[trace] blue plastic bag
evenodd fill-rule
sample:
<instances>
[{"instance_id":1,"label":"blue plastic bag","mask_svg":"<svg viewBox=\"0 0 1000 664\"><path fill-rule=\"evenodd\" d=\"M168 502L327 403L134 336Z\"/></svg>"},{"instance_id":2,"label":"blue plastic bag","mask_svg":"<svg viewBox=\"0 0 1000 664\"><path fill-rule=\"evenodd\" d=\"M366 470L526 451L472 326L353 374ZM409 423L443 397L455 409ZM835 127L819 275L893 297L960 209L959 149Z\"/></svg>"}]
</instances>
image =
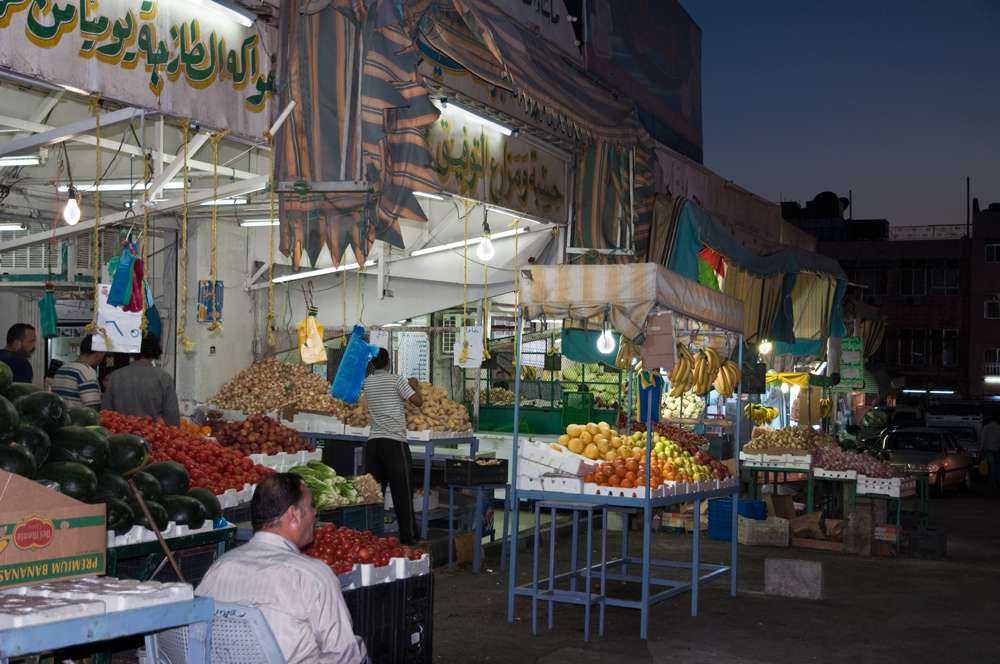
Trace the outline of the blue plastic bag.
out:
<instances>
[{"instance_id":1,"label":"blue plastic bag","mask_svg":"<svg viewBox=\"0 0 1000 664\"><path fill-rule=\"evenodd\" d=\"M330 390L331 395L348 403L354 403L358 401L369 362L378 353L379 347L363 340L364 329L360 326L355 326L349 340Z\"/></svg>"},{"instance_id":2,"label":"blue plastic bag","mask_svg":"<svg viewBox=\"0 0 1000 664\"><path fill-rule=\"evenodd\" d=\"M107 300L109 305L119 307L130 303L132 291L133 273L133 268L137 253L137 249L133 243L128 243L124 246L122 254L117 263L111 266L112 270L112 281Z\"/></svg>"},{"instance_id":3,"label":"blue plastic bag","mask_svg":"<svg viewBox=\"0 0 1000 664\"><path fill-rule=\"evenodd\" d=\"M646 423L651 415L651 421L657 424L660 420L660 405L663 387L664 383L662 378L658 372L653 372L641 371L638 377L640 421ZM651 395L652 411L648 413L650 397Z\"/></svg>"}]
</instances>

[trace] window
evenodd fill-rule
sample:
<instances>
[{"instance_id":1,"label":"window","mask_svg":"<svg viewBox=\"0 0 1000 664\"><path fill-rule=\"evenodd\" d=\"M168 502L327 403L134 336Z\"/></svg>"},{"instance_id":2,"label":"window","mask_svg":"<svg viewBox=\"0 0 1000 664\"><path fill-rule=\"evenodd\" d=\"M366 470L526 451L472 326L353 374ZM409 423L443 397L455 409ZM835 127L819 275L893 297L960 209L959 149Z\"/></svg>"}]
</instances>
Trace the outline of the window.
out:
<instances>
[{"instance_id":1,"label":"window","mask_svg":"<svg viewBox=\"0 0 1000 664\"><path fill-rule=\"evenodd\" d=\"M989 319L1000 319L1000 295L996 294L988 295L986 300L984 303L984 318Z\"/></svg>"},{"instance_id":2,"label":"window","mask_svg":"<svg viewBox=\"0 0 1000 664\"><path fill-rule=\"evenodd\" d=\"M958 333L957 329L931 330L931 353L928 364L932 364L937 363L941 366L957 366L957 355Z\"/></svg>"},{"instance_id":3,"label":"window","mask_svg":"<svg viewBox=\"0 0 1000 664\"><path fill-rule=\"evenodd\" d=\"M959 269L950 267L932 269L931 274L931 295L959 295Z\"/></svg>"},{"instance_id":4,"label":"window","mask_svg":"<svg viewBox=\"0 0 1000 664\"><path fill-rule=\"evenodd\" d=\"M848 263L843 266L849 282L863 286L864 288L848 285L847 295L874 296L884 296L888 294L888 266L886 261L861 261L854 263Z\"/></svg>"},{"instance_id":5,"label":"window","mask_svg":"<svg viewBox=\"0 0 1000 664\"><path fill-rule=\"evenodd\" d=\"M926 364L929 339L925 339L925 330L905 330L900 330L899 347L899 365L910 366L922 366Z\"/></svg>"},{"instance_id":6,"label":"window","mask_svg":"<svg viewBox=\"0 0 1000 664\"><path fill-rule=\"evenodd\" d=\"M1000 349L991 349L985 351L983 361L984 361L983 372L983 376L1000 376Z\"/></svg>"},{"instance_id":7,"label":"window","mask_svg":"<svg viewBox=\"0 0 1000 664\"><path fill-rule=\"evenodd\" d=\"M990 263L996 263L1000 262L1000 239L994 238L987 238L985 248L985 262Z\"/></svg>"},{"instance_id":8,"label":"window","mask_svg":"<svg viewBox=\"0 0 1000 664\"><path fill-rule=\"evenodd\" d=\"M921 296L926 295L926 269L922 267L904 267L901 272L901 295L908 296Z\"/></svg>"}]
</instances>

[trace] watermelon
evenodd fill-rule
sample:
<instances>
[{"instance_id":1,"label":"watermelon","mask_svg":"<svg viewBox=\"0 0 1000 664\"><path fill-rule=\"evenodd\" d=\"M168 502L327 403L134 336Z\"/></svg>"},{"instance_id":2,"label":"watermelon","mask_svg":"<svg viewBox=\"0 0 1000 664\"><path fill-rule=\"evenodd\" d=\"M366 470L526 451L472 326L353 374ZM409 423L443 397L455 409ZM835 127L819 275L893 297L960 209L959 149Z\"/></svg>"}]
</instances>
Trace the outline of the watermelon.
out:
<instances>
[{"instance_id":1,"label":"watermelon","mask_svg":"<svg viewBox=\"0 0 1000 664\"><path fill-rule=\"evenodd\" d=\"M149 502L158 502L163 494L161 485L158 479L154 475L141 471L135 473L129 478L136 486L143 500Z\"/></svg>"},{"instance_id":2,"label":"watermelon","mask_svg":"<svg viewBox=\"0 0 1000 664\"><path fill-rule=\"evenodd\" d=\"M9 400L4 397L0 396L0 441L4 441L10 439L16 430L20 421L20 418L15 407Z\"/></svg>"},{"instance_id":3,"label":"watermelon","mask_svg":"<svg viewBox=\"0 0 1000 664\"><path fill-rule=\"evenodd\" d=\"M96 474L86 465L74 462L50 462L40 467L35 475L35 479L51 480L58 483L60 492L73 498L81 501L85 500L96 491L98 483Z\"/></svg>"},{"instance_id":4,"label":"watermelon","mask_svg":"<svg viewBox=\"0 0 1000 664\"><path fill-rule=\"evenodd\" d=\"M34 476L37 468L34 456L28 449L17 443L12 442L8 443L0 444L0 469L10 473L16 474L30 479Z\"/></svg>"},{"instance_id":5,"label":"watermelon","mask_svg":"<svg viewBox=\"0 0 1000 664\"><path fill-rule=\"evenodd\" d=\"M72 425L86 427L100 425L100 417L97 411L92 408L82 407L69 407L68 414Z\"/></svg>"},{"instance_id":6,"label":"watermelon","mask_svg":"<svg viewBox=\"0 0 1000 664\"><path fill-rule=\"evenodd\" d=\"M167 512L168 519L179 525L185 525L192 529L200 528L208 517L206 508L199 500L185 495L166 495L161 498L161 504Z\"/></svg>"},{"instance_id":7,"label":"watermelon","mask_svg":"<svg viewBox=\"0 0 1000 664\"><path fill-rule=\"evenodd\" d=\"M42 391L40 387L30 383L25 383L13 382L3 395L12 402L21 397L30 394Z\"/></svg>"},{"instance_id":8,"label":"watermelon","mask_svg":"<svg viewBox=\"0 0 1000 664\"><path fill-rule=\"evenodd\" d=\"M64 400L57 394L39 391L17 398L14 404L22 420L28 421L38 426L51 435L53 429L68 425L68 408Z\"/></svg>"},{"instance_id":9,"label":"watermelon","mask_svg":"<svg viewBox=\"0 0 1000 664\"><path fill-rule=\"evenodd\" d=\"M117 473L107 468L103 468L95 472L97 479L97 487L94 493L88 498L88 502L94 503L101 502L107 498L115 498L121 500L127 500L135 497L128 482Z\"/></svg>"},{"instance_id":10,"label":"watermelon","mask_svg":"<svg viewBox=\"0 0 1000 664\"><path fill-rule=\"evenodd\" d=\"M194 488L188 491L187 496L194 498L203 504L206 509L208 519L214 523L222 517L222 509L221 504L217 496L210 491L204 488Z\"/></svg>"},{"instance_id":11,"label":"watermelon","mask_svg":"<svg viewBox=\"0 0 1000 664\"><path fill-rule=\"evenodd\" d=\"M185 496L190 486L190 477L184 466L174 461L167 460L153 463L146 466L143 471L157 478L160 482L163 495Z\"/></svg>"},{"instance_id":12,"label":"watermelon","mask_svg":"<svg viewBox=\"0 0 1000 664\"><path fill-rule=\"evenodd\" d=\"M29 423L21 422L18 426L10 440L23 446L29 450L33 455L37 466L44 464L49 454L51 445L49 436L41 429Z\"/></svg>"},{"instance_id":13,"label":"watermelon","mask_svg":"<svg viewBox=\"0 0 1000 664\"><path fill-rule=\"evenodd\" d=\"M0 361L0 395L5 395L6 393L13 383L13 373L11 368L4 362Z\"/></svg>"},{"instance_id":14,"label":"watermelon","mask_svg":"<svg viewBox=\"0 0 1000 664\"><path fill-rule=\"evenodd\" d=\"M107 530L113 530L116 535L122 535L129 531L134 524L134 515L132 510L126 502L117 498L109 497L97 502L103 502L106 506L106 526Z\"/></svg>"},{"instance_id":15,"label":"watermelon","mask_svg":"<svg viewBox=\"0 0 1000 664\"><path fill-rule=\"evenodd\" d=\"M151 453L151 446L143 437L126 433L119 433L108 436L109 450L106 465L127 478L147 465Z\"/></svg>"},{"instance_id":16,"label":"watermelon","mask_svg":"<svg viewBox=\"0 0 1000 664\"><path fill-rule=\"evenodd\" d=\"M168 514L165 509L160 503L150 500L144 500L146 507L157 527L161 530L166 528L169 522ZM134 519L134 525L139 525L151 530L152 529L138 501L127 501L128 505L132 511Z\"/></svg>"},{"instance_id":17,"label":"watermelon","mask_svg":"<svg viewBox=\"0 0 1000 664\"><path fill-rule=\"evenodd\" d=\"M87 428L91 429L98 432L106 438L110 437L112 435L110 431L106 428L102 426L88 426Z\"/></svg>"},{"instance_id":18,"label":"watermelon","mask_svg":"<svg viewBox=\"0 0 1000 664\"><path fill-rule=\"evenodd\" d=\"M73 461L87 464L95 471L105 466L110 449L110 442L99 433L86 427L72 426L65 426L53 430L49 432L52 445L49 455L49 461Z\"/></svg>"}]
</instances>

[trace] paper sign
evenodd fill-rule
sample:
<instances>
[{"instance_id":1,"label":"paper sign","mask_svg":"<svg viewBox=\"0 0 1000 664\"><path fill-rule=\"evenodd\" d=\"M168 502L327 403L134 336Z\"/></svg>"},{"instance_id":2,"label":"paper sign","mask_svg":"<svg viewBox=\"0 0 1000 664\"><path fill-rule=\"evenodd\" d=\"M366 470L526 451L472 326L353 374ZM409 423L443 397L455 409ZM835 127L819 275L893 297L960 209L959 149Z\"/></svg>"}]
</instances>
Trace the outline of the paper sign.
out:
<instances>
[{"instance_id":1,"label":"paper sign","mask_svg":"<svg viewBox=\"0 0 1000 664\"><path fill-rule=\"evenodd\" d=\"M130 353L136 353L140 352L142 334L140 329L142 316L140 312L127 312L120 308L108 304L107 300L110 289L110 284L102 284L99 288L98 311L97 322L99 327L105 329L110 345L105 342L105 337L100 333L93 335L92 346L95 351Z\"/></svg>"},{"instance_id":2,"label":"paper sign","mask_svg":"<svg viewBox=\"0 0 1000 664\"><path fill-rule=\"evenodd\" d=\"M384 349L389 350L389 342L390 332L387 330L374 330L369 333L369 343Z\"/></svg>"},{"instance_id":3,"label":"paper sign","mask_svg":"<svg viewBox=\"0 0 1000 664\"><path fill-rule=\"evenodd\" d=\"M841 341L840 370L841 379L838 387L859 388L864 388L863 363L863 341L861 337L843 337Z\"/></svg>"},{"instance_id":4,"label":"paper sign","mask_svg":"<svg viewBox=\"0 0 1000 664\"><path fill-rule=\"evenodd\" d=\"M453 348L454 360L454 364L464 368L477 368L481 366L483 357L483 332L481 327L464 327ZM464 362L460 361L460 357L465 347L466 342L468 343L467 352L467 357Z\"/></svg>"},{"instance_id":5,"label":"paper sign","mask_svg":"<svg viewBox=\"0 0 1000 664\"><path fill-rule=\"evenodd\" d=\"M214 316L211 314L213 305L213 294L210 280L199 280L198 295L198 322L207 322L222 321L222 315L224 292L223 281L220 280L215 282L215 309Z\"/></svg>"}]
</instances>

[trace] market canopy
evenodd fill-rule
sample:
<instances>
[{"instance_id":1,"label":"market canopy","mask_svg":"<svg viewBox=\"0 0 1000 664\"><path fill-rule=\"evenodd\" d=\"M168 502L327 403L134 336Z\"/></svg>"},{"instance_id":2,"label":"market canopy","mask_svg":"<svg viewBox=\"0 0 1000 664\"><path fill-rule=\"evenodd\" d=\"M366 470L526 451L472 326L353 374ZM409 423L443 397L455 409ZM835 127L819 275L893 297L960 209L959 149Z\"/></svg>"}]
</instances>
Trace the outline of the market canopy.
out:
<instances>
[{"instance_id":1,"label":"market canopy","mask_svg":"<svg viewBox=\"0 0 1000 664\"><path fill-rule=\"evenodd\" d=\"M735 298L704 286L653 263L620 265L565 265L533 266L523 270L520 285L520 301L528 318L557 318L577 320L594 320L607 316L614 329L633 340L642 333L647 317L657 306L723 330L741 333L743 328L743 303Z\"/></svg>"}]
</instances>

